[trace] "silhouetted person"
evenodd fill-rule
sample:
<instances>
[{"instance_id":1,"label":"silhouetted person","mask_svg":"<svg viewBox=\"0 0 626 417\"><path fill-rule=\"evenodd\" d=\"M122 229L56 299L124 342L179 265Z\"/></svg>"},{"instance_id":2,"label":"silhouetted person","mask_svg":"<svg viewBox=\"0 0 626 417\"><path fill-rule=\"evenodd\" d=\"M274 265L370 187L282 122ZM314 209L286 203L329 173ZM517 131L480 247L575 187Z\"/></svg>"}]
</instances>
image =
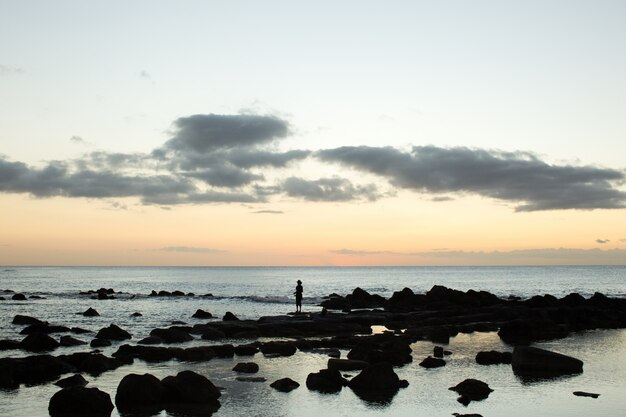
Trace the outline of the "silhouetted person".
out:
<instances>
[{"instance_id":1,"label":"silhouetted person","mask_svg":"<svg viewBox=\"0 0 626 417\"><path fill-rule=\"evenodd\" d=\"M296 313L301 312L302 306L303 287L302 284L301 280L297 281L296 291L294 292L296 299Z\"/></svg>"}]
</instances>

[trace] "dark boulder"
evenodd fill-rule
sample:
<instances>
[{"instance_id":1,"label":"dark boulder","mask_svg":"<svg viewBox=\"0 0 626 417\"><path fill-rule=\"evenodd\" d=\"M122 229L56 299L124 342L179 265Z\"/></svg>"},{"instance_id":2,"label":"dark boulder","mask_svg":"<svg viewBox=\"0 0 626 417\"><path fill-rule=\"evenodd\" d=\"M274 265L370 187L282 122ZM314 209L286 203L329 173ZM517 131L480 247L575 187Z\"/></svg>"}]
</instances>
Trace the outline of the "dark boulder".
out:
<instances>
[{"instance_id":1,"label":"dark boulder","mask_svg":"<svg viewBox=\"0 0 626 417\"><path fill-rule=\"evenodd\" d=\"M197 310L192 316L193 318L206 319L211 318L214 316L209 312L207 312L201 309L197 309Z\"/></svg>"},{"instance_id":2,"label":"dark boulder","mask_svg":"<svg viewBox=\"0 0 626 417\"><path fill-rule=\"evenodd\" d=\"M271 387L281 392L289 392L299 387L300 385L299 383L289 378L282 378L270 384Z\"/></svg>"},{"instance_id":3,"label":"dark boulder","mask_svg":"<svg viewBox=\"0 0 626 417\"><path fill-rule=\"evenodd\" d=\"M506 364L510 364L512 360L512 356L511 352L485 351L481 351L476 355L475 359L478 364L483 365Z\"/></svg>"},{"instance_id":4,"label":"dark boulder","mask_svg":"<svg viewBox=\"0 0 626 417\"><path fill-rule=\"evenodd\" d=\"M306 383L307 389L317 391L324 393L332 393L340 391L343 387L347 385L347 381L343 378L338 370L323 369L316 373L311 373L307 376Z\"/></svg>"},{"instance_id":5,"label":"dark boulder","mask_svg":"<svg viewBox=\"0 0 626 417\"><path fill-rule=\"evenodd\" d=\"M85 329L77 327L73 327L69 330L73 333L78 334L92 333L92 331L90 330Z\"/></svg>"},{"instance_id":6,"label":"dark boulder","mask_svg":"<svg viewBox=\"0 0 626 417\"><path fill-rule=\"evenodd\" d=\"M117 388L115 399L115 404L121 413L145 413L149 415L150 412L155 413L163 409L163 403L167 393L166 389L158 378L150 374L138 375L140 374L128 374L122 378Z\"/></svg>"},{"instance_id":7,"label":"dark boulder","mask_svg":"<svg viewBox=\"0 0 626 417\"><path fill-rule=\"evenodd\" d=\"M237 321L240 319L236 316L231 312L226 312L222 320L225 321Z\"/></svg>"},{"instance_id":8,"label":"dark boulder","mask_svg":"<svg viewBox=\"0 0 626 417\"><path fill-rule=\"evenodd\" d=\"M247 373L257 373L259 370L259 365L253 362L241 362L234 366L232 370L236 372Z\"/></svg>"},{"instance_id":9,"label":"dark boulder","mask_svg":"<svg viewBox=\"0 0 626 417\"><path fill-rule=\"evenodd\" d=\"M166 402L176 404L210 404L219 407L220 404L218 400L221 395L219 390L210 380L203 376L192 371L187 370L179 373L175 376L169 376L163 379L161 383L166 390Z\"/></svg>"},{"instance_id":10,"label":"dark boulder","mask_svg":"<svg viewBox=\"0 0 626 417\"><path fill-rule=\"evenodd\" d=\"M80 340L68 335L64 335L66 336L61 336L60 341L60 345L66 347L73 346L77 346L87 344L87 342Z\"/></svg>"},{"instance_id":11,"label":"dark boulder","mask_svg":"<svg viewBox=\"0 0 626 417\"><path fill-rule=\"evenodd\" d=\"M222 339L226 337L226 334L222 331L215 328L213 328L207 327L203 332L201 338L204 340L215 340Z\"/></svg>"},{"instance_id":12,"label":"dark boulder","mask_svg":"<svg viewBox=\"0 0 626 417\"><path fill-rule=\"evenodd\" d=\"M275 354L281 356L291 356L295 354L297 350L297 346L294 342L278 341L268 342L264 343L261 347L261 352L265 355L271 355Z\"/></svg>"},{"instance_id":13,"label":"dark boulder","mask_svg":"<svg viewBox=\"0 0 626 417\"><path fill-rule=\"evenodd\" d=\"M103 328L97 333L96 337L100 339L119 340L123 340L132 338L131 334L112 323L109 327Z\"/></svg>"},{"instance_id":14,"label":"dark boulder","mask_svg":"<svg viewBox=\"0 0 626 417\"><path fill-rule=\"evenodd\" d=\"M0 351L11 350L19 349L21 348L20 343L20 341L5 339L4 340L0 340Z\"/></svg>"},{"instance_id":15,"label":"dark boulder","mask_svg":"<svg viewBox=\"0 0 626 417\"><path fill-rule=\"evenodd\" d=\"M499 337L505 342L511 345L529 345L537 336L532 324L527 320L517 319L505 323L501 326L498 332Z\"/></svg>"},{"instance_id":16,"label":"dark boulder","mask_svg":"<svg viewBox=\"0 0 626 417\"><path fill-rule=\"evenodd\" d=\"M20 293L19 293L12 295L11 299L17 301L26 301L27 299L25 295Z\"/></svg>"},{"instance_id":17,"label":"dark boulder","mask_svg":"<svg viewBox=\"0 0 626 417\"><path fill-rule=\"evenodd\" d=\"M53 384L62 388L66 388L76 386L87 386L88 382L83 376L79 374L75 374L75 375L65 378L58 380Z\"/></svg>"},{"instance_id":18,"label":"dark boulder","mask_svg":"<svg viewBox=\"0 0 626 417\"><path fill-rule=\"evenodd\" d=\"M445 366L446 364L445 360L438 358L434 358L430 356L429 356L423 360L419 365L425 368L436 368Z\"/></svg>"},{"instance_id":19,"label":"dark boulder","mask_svg":"<svg viewBox=\"0 0 626 417\"><path fill-rule=\"evenodd\" d=\"M33 333L25 337L20 343L21 349L26 350L32 352L39 352L50 351L55 349L59 346L59 342L46 334L42 333Z\"/></svg>"},{"instance_id":20,"label":"dark boulder","mask_svg":"<svg viewBox=\"0 0 626 417\"><path fill-rule=\"evenodd\" d=\"M50 325L47 323L42 324L36 324L30 325L21 330L19 334L24 334L43 333L47 334L54 333L60 333L69 332L70 330L67 326L54 325Z\"/></svg>"},{"instance_id":21,"label":"dark boulder","mask_svg":"<svg viewBox=\"0 0 626 417\"><path fill-rule=\"evenodd\" d=\"M433 356L436 358L443 358L444 356L444 351L443 347L439 346L435 346L433 350Z\"/></svg>"},{"instance_id":22,"label":"dark boulder","mask_svg":"<svg viewBox=\"0 0 626 417\"><path fill-rule=\"evenodd\" d=\"M235 346L234 351L236 355L241 356L252 356L259 352L259 350L260 350L258 345L254 343L249 343L251 344L246 344Z\"/></svg>"},{"instance_id":23,"label":"dark boulder","mask_svg":"<svg viewBox=\"0 0 626 417\"><path fill-rule=\"evenodd\" d=\"M368 362L360 360L342 359L332 358L328 360L327 368L332 370L345 371L362 370L370 366Z\"/></svg>"},{"instance_id":24,"label":"dark boulder","mask_svg":"<svg viewBox=\"0 0 626 417\"><path fill-rule=\"evenodd\" d=\"M47 323L36 318L28 316L22 315L15 315L12 321L13 324L22 325L32 325L36 324L43 325Z\"/></svg>"},{"instance_id":25,"label":"dark boulder","mask_svg":"<svg viewBox=\"0 0 626 417\"><path fill-rule=\"evenodd\" d=\"M112 344L111 340L99 338L94 338L90 343L90 347L95 348L105 347L113 345Z\"/></svg>"},{"instance_id":26,"label":"dark boulder","mask_svg":"<svg viewBox=\"0 0 626 417\"><path fill-rule=\"evenodd\" d=\"M479 401L487 398L493 390L485 382L474 379L467 379L453 387L448 389L457 392L461 396L456 400L464 405L468 405L472 401Z\"/></svg>"},{"instance_id":27,"label":"dark boulder","mask_svg":"<svg viewBox=\"0 0 626 417\"><path fill-rule=\"evenodd\" d=\"M165 329L153 329L150 333L151 337L152 335L161 339L166 343L180 343L193 340L193 337L184 329L180 327L172 327Z\"/></svg>"},{"instance_id":28,"label":"dark boulder","mask_svg":"<svg viewBox=\"0 0 626 417\"><path fill-rule=\"evenodd\" d=\"M163 341L160 337L154 336L149 336L142 339L137 342L139 344L152 345L159 344L163 343Z\"/></svg>"},{"instance_id":29,"label":"dark boulder","mask_svg":"<svg viewBox=\"0 0 626 417\"><path fill-rule=\"evenodd\" d=\"M56 380L63 374L75 371L74 367L68 363L56 357L49 355L35 355L22 358L0 358L0 388L15 389L21 384L34 385Z\"/></svg>"},{"instance_id":30,"label":"dark boulder","mask_svg":"<svg viewBox=\"0 0 626 417\"><path fill-rule=\"evenodd\" d=\"M585 392L581 391L576 391L572 393L574 394L573 395L577 396L594 398L595 399L599 397L600 395L601 394Z\"/></svg>"},{"instance_id":31,"label":"dark boulder","mask_svg":"<svg viewBox=\"0 0 626 417\"><path fill-rule=\"evenodd\" d=\"M110 416L114 407L109 394L99 390L98 388L88 388L81 386L75 386L64 388L53 395L50 400L48 410L51 417L82 416L94 416L92 417Z\"/></svg>"},{"instance_id":32,"label":"dark boulder","mask_svg":"<svg viewBox=\"0 0 626 417\"><path fill-rule=\"evenodd\" d=\"M138 312L135 312L131 314L131 317L141 317L143 316L142 313Z\"/></svg>"},{"instance_id":33,"label":"dark boulder","mask_svg":"<svg viewBox=\"0 0 626 417\"><path fill-rule=\"evenodd\" d=\"M560 300L561 303L566 305L570 307L576 307L581 305L585 302L585 298L579 294L577 293L570 293L570 294L564 297Z\"/></svg>"},{"instance_id":34,"label":"dark boulder","mask_svg":"<svg viewBox=\"0 0 626 417\"><path fill-rule=\"evenodd\" d=\"M184 292L179 290L176 290L172 292L171 295L174 296L178 297L185 296L185 294Z\"/></svg>"},{"instance_id":35,"label":"dark boulder","mask_svg":"<svg viewBox=\"0 0 626 417\"><path fill-rule=\"evenodd\" d=\"M347 384L359 397L368 401L386 402L390 400L397 392L401 388L407 387L409 383L405 380L400 380L394 371L392 365L384 362L380 362L364 369Z\"/></svg>"},{"instance_id":36,"label":"dark boulder","mask_svg":"<svg viewBox=\"0 0 626 417\"><path fill-rule=\"evenodd\" d=\"M86 317L93 317L100 316L100 314L94 309L90 307L85 311L82 313L81 314Z\"/></svg>"},{"instance_id":37,"label":"dark boulder","mask_svg":"<svg viewBox=\"0 0 626 417\"><path fill-rule=\"evenodd\" d=\"M512 361L512 367L515 374L522 376L545 377L581 373L583 372L583 361L575 358L554 352L533 347L516 346L513 352Z\"/></svg>"}]
</instances>

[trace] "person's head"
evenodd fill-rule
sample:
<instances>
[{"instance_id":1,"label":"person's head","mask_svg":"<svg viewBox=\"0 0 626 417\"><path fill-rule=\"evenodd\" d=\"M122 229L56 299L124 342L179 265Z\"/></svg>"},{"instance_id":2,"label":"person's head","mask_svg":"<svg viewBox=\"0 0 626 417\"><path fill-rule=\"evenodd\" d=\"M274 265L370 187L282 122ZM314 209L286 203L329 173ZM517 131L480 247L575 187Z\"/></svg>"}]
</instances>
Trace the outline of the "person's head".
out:
<instances>
[{"instance_id":1,"label":"person's head","mask_svg":"<svg viewBox=\"0 0 626 417\"><path fill-rule=\"evenodd\" d=\"M302 281L301 280L297 280L297 284L302 284Z\"/></svg>"}]
</instances>

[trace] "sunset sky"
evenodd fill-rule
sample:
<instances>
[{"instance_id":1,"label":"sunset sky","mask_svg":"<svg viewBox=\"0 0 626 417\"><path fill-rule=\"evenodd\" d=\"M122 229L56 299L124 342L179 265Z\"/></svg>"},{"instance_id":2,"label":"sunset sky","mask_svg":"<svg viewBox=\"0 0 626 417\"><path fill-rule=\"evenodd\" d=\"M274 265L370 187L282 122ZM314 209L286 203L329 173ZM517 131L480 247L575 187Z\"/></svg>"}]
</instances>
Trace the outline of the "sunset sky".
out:
<instances>
[{"instance_id":1,"label":"sunset sky","mask_svg":"<svg viewBox=\"0 0 626 417\"><path fill-rule=\"evenodd\" d=\"M483 265L626 264L626 2L622 1L292 1L58 1L0 0L0 265Z\"/></svg>"}]
</instances>

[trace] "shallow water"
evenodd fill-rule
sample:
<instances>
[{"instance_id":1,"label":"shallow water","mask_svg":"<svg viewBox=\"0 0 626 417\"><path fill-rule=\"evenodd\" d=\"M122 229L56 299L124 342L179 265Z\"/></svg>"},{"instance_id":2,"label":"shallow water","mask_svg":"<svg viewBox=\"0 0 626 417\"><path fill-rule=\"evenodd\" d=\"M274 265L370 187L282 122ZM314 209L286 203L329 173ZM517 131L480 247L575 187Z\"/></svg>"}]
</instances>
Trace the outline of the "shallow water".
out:
<instances>
[{"instance_id":1,"label":"shallow water","mask_svg":"<svg viewBox=\"0 0 626 417\"><path fill-rule=\"evenodd\" d=\"M501 268L26 268L9 268L0 271L0 288L40 295L47 299L22 302L8 300L0 301L0 338L22 339L21 326L9 324L14 314L27 314L58 324L83 327L95 331L113 322L130 331L134 342L148 335L152 328L168 326L175 319L192 324L208 321L190 318L197 307L207 310L219 317L229 310L246 319L292 311L291 294L297 278L305 283L305 311L317 311L320 297L333 292L345 295L357 286L385 296L406 286L422 293L436 283L459 289L485 289L500 295L516 294L522 296L547 293L561 296L575 290L587 296L598 290L612 296L625 295L625 267ZM479 413L485 416L622 416L626 401L626 330L604 330L574 334L567 338L536 345L577 357L585 362L583 374L551 380L524 381L515 376L508 365L480 366L473 359L479 350L510 350L495 333L460 334L446 347L453 352L444 368L425 370L417 364L432 352L433 344L425 341L412 345L414 362L396 369L399 377L410 381L410 387L401 390L388 404L370 403L360 399L348 388L337 394L321 394L308 390L304 384L308 373L325 368L328 357L318 354L299 352L288 358L265 358L260 353L251 358L216 359L201 363L170 362L150 364L139 361L95 378L86 376L90 383L114 396L119 381L125 374L149 372L161 378L189 368L204 375L224 389L218 416L338 416L449 416L453 413ZM47 416L48 400L59 388L48 384L11 391L0 391L0 416L25 417ZM486 381L494 391L487 399L465 407L456 401L457 394L447 389L469 377ZM268 379L265 383L239 382L231 369L238 361L255 361L260 367L259 375ZM77 292L109 286L124 293L114 300L93 300ZM215 294L213 298L188 297L172 298L147 297L151 289ZM285 376L300 382L301 387L287 394L275 391L268 384ZM572 391L588 391L602 394L598 399L575 397ZM102 316L90 318L74 314L95 307ZM89 348L59 348L52 354L59 355ZM21 351L4 351L0 357L26 355ZM102 350L108 356L118 348L118 343ZM195 340L182 346L205 345L209 342ZM73 335L88 342L95 334ZM247 340L226 340L219 343L243 343ZM143 317L129 317L135 310L142 312Z\"/></svg>"}]
</instances>

